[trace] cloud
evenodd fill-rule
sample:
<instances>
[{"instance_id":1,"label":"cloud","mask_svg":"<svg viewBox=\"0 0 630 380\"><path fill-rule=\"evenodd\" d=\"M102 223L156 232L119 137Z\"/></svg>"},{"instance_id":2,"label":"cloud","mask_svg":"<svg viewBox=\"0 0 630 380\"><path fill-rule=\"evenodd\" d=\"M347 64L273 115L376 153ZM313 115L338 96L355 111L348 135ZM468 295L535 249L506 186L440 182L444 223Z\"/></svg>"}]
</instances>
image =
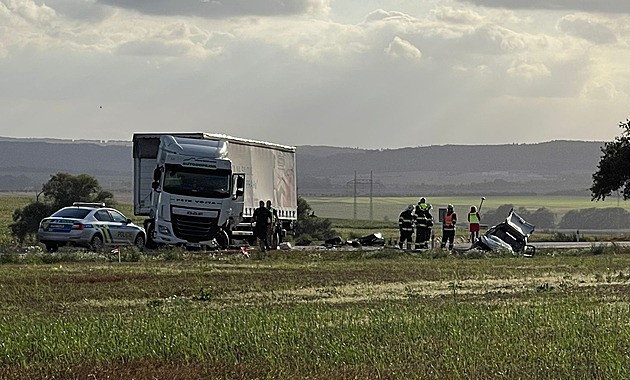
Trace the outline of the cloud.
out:
<instances>
[{"instance_id":1,"label":"cloud","mask_svg":"<svg viewBox=\"0 0 630 380\"><path fill-rule=\"evenodd\" d=\"M137 11L146 14L168 16L195 16L205 18L221 18L245 16L281 16L325 12L329 9L329 0L285 0L281 1L273 0L96 0L101 4Z\"/></svg>"},{"instance_id":2,"label":"cloud","mask_svg":"<svg viewBox=\"0 0 630 380\"><path fill-rule=\"evenodd\" d=\"M567 34L579 38L581 38L596 44L602 44L613 43L617 41L617 37L611 28L604 22L587 15L568 15L562 18L561 18L557 25L558 29Z\"/></svg>"},{"instance_id":3,"label":"cloud","mask_svg":"<svg viewBox=\"0 0 630 380\"><path fill-rule=\"evenodd\" d=\"M434 9L432 12L433 16L438 20L450 23L463 24L478 24L483 21L484 18L476 12L470 9L457 9L450 7L441 7L443 8Z\"/></svg>"},{"instance_id":4,"label":"cloud","mask_svg":"<svg viewBox=\"0 0 630 380\"><path fill-rule=\"evenodd\" d=\"M518 79L524 79L529 81L537 79L551 76L551 72L544 64L540 63L515 62L508 68L507 73L512 77Z\"/></svg>"},{"instance_id":5,"label":"cloud","mask_svg":"<svg viewBox=\"0 0 630 380\"><path fill-rule=\"evenodd\" d=\"M609 82L605 82L601 83L596 81L591 81L585 85L580 95L582 98L589 99L609 101L620 100L626 100L627 102L628 95L623 92L618 90L614 84Z\"/></svg>"},{"instance_id":6,"label":"cloud","mask_svg":"<svg viewBox=\"0 0 630 380\"><path fill-rule=\"evenodd\" d=\"M608 13L630 13L630 1L624 0L512 0L508 1L504 0L456 0L458 1L487 7L511 9L529 9L552 10L565 10Z\"/></svg>"},{"instance_id":7,"label":"cloud","mask_svg":"<svg viewBox=\"0 0 630 380\"><path fill-rule=\"evenodd\" d=\"M388 55L396 58L411 59L409 60L417 59L421 59L422 55L420 50L408 41L396 36L390 43L385 50Z\"/></svg>"},{"instance_id":8,"label":"cloud","mask_svg":"<svg viewBox=\"0 0 630 380\"><path fill-rule=\"evenodd\" d=\"M59 16L74 20L93 22L99 22L108 18L113 12L111 8L97 3L96 0L36 0L55 10L55 11Z\"/></svg>"},{"instance_id":9,"label":"cloud","mask_svg":"<svg viewBox=\"0 0 630 380\"><path fill-rule=\"evenodd\" d=\"M402 12L394 11L387 11L382 9L378 9L371 12L367 15L365 19L365 23L380 22L382 21L387 22L402 22L406 23L411 22L415 22L416 19Z\"/></svg>"},{"instance_id":10,"label":"cloud","mask_svg":"<svg viewBox=\"0 0 630 380\"><path fill-rule=\"evenodd\" d=\"M56 18L56 14L54 10L46 5L39 5L32 1L28 0L0 0L0 15L7 19L14 25L21 21L32 24L45 25L49 25L52 20Z\"/></svg>"}]
</instances>

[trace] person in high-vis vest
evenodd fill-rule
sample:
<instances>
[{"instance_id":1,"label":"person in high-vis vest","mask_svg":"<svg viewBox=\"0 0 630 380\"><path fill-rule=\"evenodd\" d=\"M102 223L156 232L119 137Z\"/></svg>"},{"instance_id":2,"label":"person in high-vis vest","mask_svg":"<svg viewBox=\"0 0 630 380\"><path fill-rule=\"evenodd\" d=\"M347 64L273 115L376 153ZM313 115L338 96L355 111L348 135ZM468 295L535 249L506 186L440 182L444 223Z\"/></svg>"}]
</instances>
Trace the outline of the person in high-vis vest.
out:
<instances>
[{"instance_id":1,"label":"person in high-vis vest","mask_svg":"<svg viewBox=\"0 0 630 380\"><path fill-rule=\"evenodd\" d=\"M271 200L267 200L266 207L269 212L268 222L267 229L267 235L268 249L277 249L279 244L279 234L277 234L279 219L277 214L277 210L273 209Z\"/></svg>"},{"instance_id":2,"label":"person in high-vis vest","mask_svg":"<svg viewBox=\"0 0 630 380\"><path fill-rule=\"evenodd\" d=\"M455 230L455 226L457 221L457 216L455 212L452 204L447 205L447 211L444 217L442 227L442 235L441 248L444 249L448 240L449 246L449 250L452 250L454 245Z\"/></svg>"},{"instance_id":3,"label":"person in high-vis vest","mask_svg":"<svg viewBox=\"0 0 630 380\"><path fill-rule=\"evenodd\" d=\"M415 240L415 249L419 249L428 248L428 242L430 238L431 234L431 228L433 225L433 218L430 212L431 206L427 204L425 198L421 198L415 209L416 239Z\"/></svg>"},{"instance_id":4,"label":"person in high-vis vest","mask_svg":"<svg viewBox=\"0 0 630 380\"><path fill-rule=\"evenodd\" d=\"M414 217L413 213L414 207L413 205L408 205L401 213L399 217L399 226L400 234L399 245L400 249L403 249L404 243L407 242L407 249L411 249L412 237L413 233Z\"/></svg>"},{"instance_id":5,"label":"person in high-vis vest","mask_svg":"<svg viewBox=\"0 0 630 380\"><path fill-rule=\"evenodd\" d=\"M470 237L469 239L471 244L473 244L479 239L480 223L481 217L475 206L473 205L470 210L468 214L468 220L470 228Z\"/></svg>"}]
</instances>

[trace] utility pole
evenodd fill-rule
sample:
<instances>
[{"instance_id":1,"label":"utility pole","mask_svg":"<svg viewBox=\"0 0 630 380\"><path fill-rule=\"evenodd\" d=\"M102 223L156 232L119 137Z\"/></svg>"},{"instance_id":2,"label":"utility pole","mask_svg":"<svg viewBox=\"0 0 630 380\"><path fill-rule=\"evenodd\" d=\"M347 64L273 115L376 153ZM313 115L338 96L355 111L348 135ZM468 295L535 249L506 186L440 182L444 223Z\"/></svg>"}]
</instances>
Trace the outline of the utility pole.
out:
<instances>
[{"instance_id":1,"label":"utility pole","mask_svg":"<svg viewBox=\"0 0 630 380\"><path fill-rule=\"evenodd\" d=\"M358 172L354 171L354 179L353 183L354 191L353 190L354 198L354 203L353 201L354 209L354 220L358 219L357 218L357 173Z\"/></svg>"},{"instance_id":2,"label":"utility pole","mask_svg":"<svg viewBox=\"0 0 630 380\"><path fill-rule=\"evenodd\" d=\"M370 212L369 210L370 221L373 221L373 171L371 171L370 174Z\"/></svg>"}]
</instances>

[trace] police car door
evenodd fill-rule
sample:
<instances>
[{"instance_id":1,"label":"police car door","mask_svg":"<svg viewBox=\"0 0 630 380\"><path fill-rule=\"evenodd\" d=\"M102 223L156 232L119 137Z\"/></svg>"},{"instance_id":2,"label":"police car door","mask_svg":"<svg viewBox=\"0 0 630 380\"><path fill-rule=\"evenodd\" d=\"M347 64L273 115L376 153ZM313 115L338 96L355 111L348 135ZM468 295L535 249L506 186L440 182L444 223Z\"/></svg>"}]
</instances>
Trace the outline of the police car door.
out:
<instances>
[{"instance_id":1,"label":"police car door","mask_svg":"<svg viewBox=\"0 0 630 380\"><path fill-rule=\"evenodd\" d=\"M104 244L109 245L113 244L113 235L110 226L113 221L112 217L106 209L101 209L95 212L94 216L98 221L95 226L99 231L103 237Z\"/></svg>"},{"instance_id":2,"label":"police car door","mask_svg":"<svg viewBox=\"0 0 630 380\"><path fill-rule=\"evenodd\" d=\"M116 244L131 244L133 241L133 236L134 230L127 223L127 218L116 210L109 210L113 220L111 224L112 235Z\"/></svg>"}]
</instances>

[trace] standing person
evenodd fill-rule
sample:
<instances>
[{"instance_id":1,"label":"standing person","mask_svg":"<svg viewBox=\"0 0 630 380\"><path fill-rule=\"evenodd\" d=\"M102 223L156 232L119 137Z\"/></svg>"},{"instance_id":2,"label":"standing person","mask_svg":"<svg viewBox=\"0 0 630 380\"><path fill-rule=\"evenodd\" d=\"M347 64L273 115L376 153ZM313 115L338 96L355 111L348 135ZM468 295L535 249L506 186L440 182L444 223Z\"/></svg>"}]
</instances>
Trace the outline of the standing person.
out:
<instances>
[{"instance_id":1,"label":"standing person","mask_svg":"<svg viewBox=\"0 0 630 380\"><path fill-rule=\"evenodd\" d=\"M452 250L454 245L455 230L455 226L457 221L457 216L455 212L452 204L448 204L446 213L444 216L442 227L442 236L441 249L445 248L447 240L449 243L449 250Z\"/></svg>"},{"instance_id":2,"label":"standing person","mask_svg":"<svg viewBox=\"0 0 630 380\"><path fill-rule=\"evenodd\" d=\"M428 248L428 242L430 238L431 232L431 228L433 225L433 218L430 212L431 206L426 203L426 199L424 197L419 200L418 204L415 209L415 217L416 231L415 248L417 249Z\"/></svg>"},{"instance_id":3,"label":"standing person","mask_svg":"<svg viewBox=\"0 0 630 380\"><path fill-rule=\"evenodd\" d=\"M481 217L475 206L473 205L470 210L468 214L468 220L470 227L470 243L473 244L479 239L480 223Z\"/></svg>"},{"instance_id":4,"label":"standing person","mask_svg":"<svg viewBox=\"0 0 630 380\"><path fill-rule=\"evenodd\" d=\"M408 205L401 213L399 217L399 226L400 234L399 245L400 249L403 249L404 243L407 242L407 249L411 249L413 231L414 217L413 213L414 207L413 205Z\"/></svg>"},{"instance_id":5,"label":"standing person","mask_svg":"<svg viewBox=\"0 0 630 380\"><path fill-rule=\"evenodd\" d=\"M272 206L271 200L267 200L266 207L269 212L268 224L267 231L267 240L269 245L274 249L278 249L279 239L279 234L276 238L277 226L278 228L279 219L277 215L277 211Z\"/></svg>"},{"instance_id":6,"label":"standing person","mask_svg":"<svg viewBox=\"0 0 630 380\"><path fill-rule=\"evenodd\" d=\"M258 246L260 247L262 242L262 251L268 250L269 246L267 236L270 217L271 219L269 210L265 206L265 202L260 199L258 208L254 210L253 219L252 218L253 226L253 232L258 241Z\"/></svg>"}]
</instances>

